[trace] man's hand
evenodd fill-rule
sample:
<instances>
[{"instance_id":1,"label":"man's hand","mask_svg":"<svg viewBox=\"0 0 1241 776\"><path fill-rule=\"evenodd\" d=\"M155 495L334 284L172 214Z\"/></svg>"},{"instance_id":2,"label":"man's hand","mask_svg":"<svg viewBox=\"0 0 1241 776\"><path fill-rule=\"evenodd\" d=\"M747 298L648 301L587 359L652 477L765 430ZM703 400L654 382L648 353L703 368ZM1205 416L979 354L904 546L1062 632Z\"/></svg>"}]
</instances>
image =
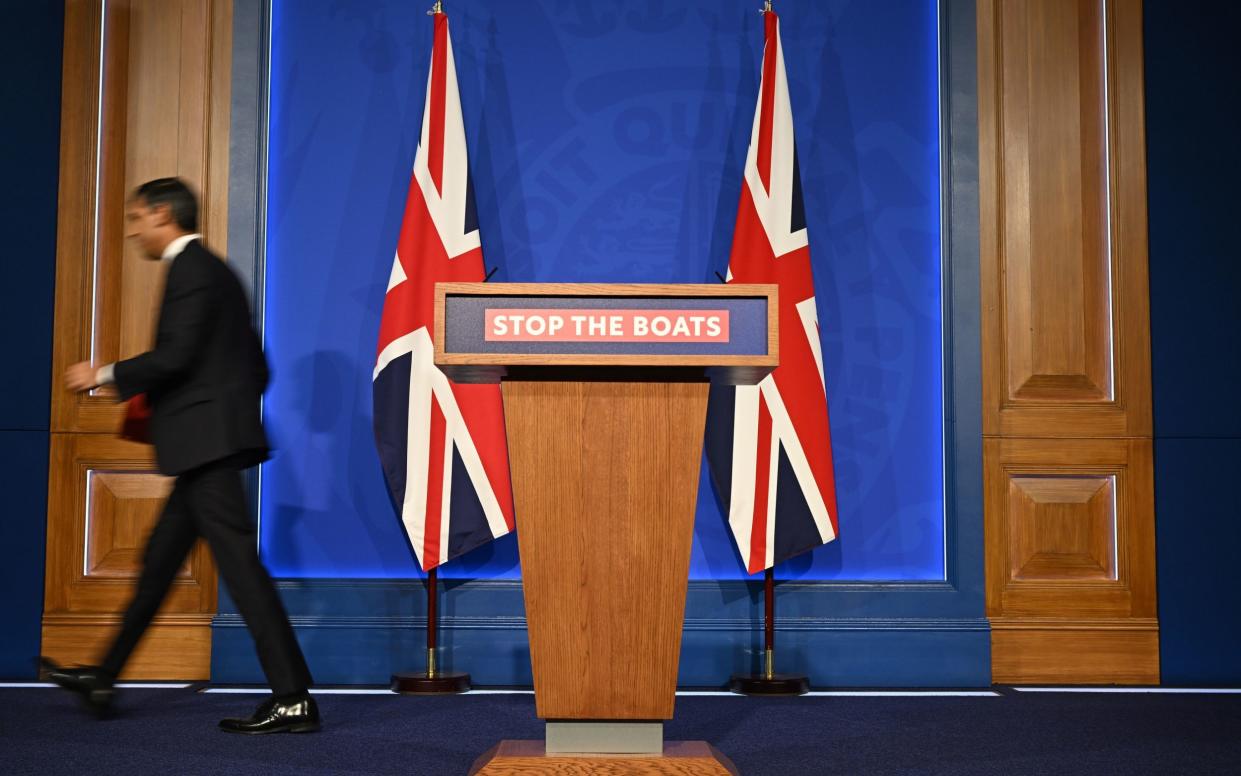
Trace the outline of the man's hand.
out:
<instances>
[{"instance_id":1,"label":"man's hand","mask_svg":"<svg viewBox=\"0 0 1241 776\"><path fill-rule=\"evenodd\" d=\"M66 370L64 378L66 388L71 391L78 392L88 391L97 387L96 370L89 362L81 362L71 366Z\"/></svg>"}]
</instances>

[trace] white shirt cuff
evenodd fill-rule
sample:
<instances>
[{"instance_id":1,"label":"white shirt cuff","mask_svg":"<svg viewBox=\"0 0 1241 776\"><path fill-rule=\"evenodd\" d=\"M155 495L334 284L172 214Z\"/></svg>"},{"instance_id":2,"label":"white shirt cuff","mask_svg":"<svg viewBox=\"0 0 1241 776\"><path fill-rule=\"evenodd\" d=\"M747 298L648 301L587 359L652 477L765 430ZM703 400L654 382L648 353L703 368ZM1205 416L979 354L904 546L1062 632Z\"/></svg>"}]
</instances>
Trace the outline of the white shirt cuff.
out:
<instances>
[{"instance_id":1,"label":"white shirt cuff","mask_svg":"<svg viewBox=\"0 0 1241 776\"><path fill-rule=\"evenodd\" d=\"M114 370L115 364L109 364L99 367L96 371L96 381L97 385L101 386L114 383Z\"/></svg>"}]
</instances>

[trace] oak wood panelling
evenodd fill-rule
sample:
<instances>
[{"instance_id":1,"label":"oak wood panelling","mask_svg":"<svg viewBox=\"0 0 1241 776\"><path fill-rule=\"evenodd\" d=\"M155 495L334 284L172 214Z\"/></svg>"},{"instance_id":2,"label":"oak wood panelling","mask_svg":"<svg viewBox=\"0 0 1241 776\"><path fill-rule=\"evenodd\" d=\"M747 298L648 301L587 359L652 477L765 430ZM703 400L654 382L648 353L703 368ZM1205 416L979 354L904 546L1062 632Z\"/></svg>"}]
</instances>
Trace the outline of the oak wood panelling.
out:
<instances>
[{"instance_id":1,"label":"oak wood panelling","mask_svg":"<svg viewBox=\"0 0 1241 776\"><path fill-rule=\"evenodd\" d=\"M1158 682L1158 623L1155 616L1153 503L1151 441L1140 439L990 439L985 440L987 607L993 630L993 680L998 682L1149 683Z\"/></svg>"},{"instance_id":2,"label":"oak wood panelling","mask_svg":"<svg viewBox=\"0 0 1241 776\"><path fill-rule=\"evenodd\" d=\"M1052 624L1027 623L993 631L993 681L998 683L1083 684L1148 684L1158 682L1159 673L1158 622L1152 619L1123 621L1120 628L1115 621L1056 622Z\"/></svg>"},{"instance_id":3,"label":"oak wood panelling","mask_svg":"<svg viewBox=\"0 0 1241 776\"><path fill-rule=\"evenodd\" d=\"M984 440L987 613L993 628L993 680L998 681L1121 682L1158 682L1158 628L1156 612L1152 442L1145 439L1065 439L991 438ZM1125 664L1109 663L1108 655L1126 655Z\"/></svg>"},{"instance_id":4,"label":"oak wood panelling","mask_svg":"<svg viewBox=\"0 0 1241 776\"><path fill-rule=\"evenodd\" d=\"M983 331L984 367L984 433L1039 436L1150 436L1149 320L1145 236L1145 178L1142 158L1140 5L1126 0L1109 4L1099 0L986 0L978 5L980 42L979 83Z\"/></svg>"},{"instance_id":5,"label":"oak wood panelling","mask_svg":"<svg viewBox=\"0 0 1241 776\"><path fill-rule=\"evenodd\" d=\"M133 578L140 563L146 537L159 517L165 499L171 491L172 479L156 474L142 474L130 472L87 470L84 546L85 557L84 575L90 577ZM193 576L193 569L183 568L178 576Z\"/></svg>"},{"instance_id":6,"label":"oak wood panelling","mask_svg":"<svg viewBox=\"0 0 1241 776\"><path fill-rule=\"evenodd\" d=\"M1155 586L1141 32L1141 4L1136 0L979 0L980 205L986 579L987 612L993 627L993 678L998 681L1157 682L1159 674Z\"/></svg>"},{"instance_id":7,"label":"oak wood panelling","mask_svg":"<svg viewBox=\"0 0 1241 776\"><path fill-rule=\"evenodd\" d=\"M1134 439L991 439L984 440L985 467L988 615L995 620L1010 616L1042 616L1052 606L1057 616L1154 617L1155 611L1154 564L1153 499L1151 441Z\"/></svg>"},{"instance_id":8,"label":"oak wood panelling","mask_svg":"<svg viewBox=\"0 0 1241 776\"><path fill-rule=\"evenodd\" d=\"M518 536L538 716L551 719L667 719L672 718L708 387L708 383L576 382L505 381L502 386L515 507L522 521Z\"/></svg>"},{"instance_id":9,"label":"oak wood panelling","mask_svg":"<svg viewBox=\"0 0 1241 776\"><path fill-rule=\"evenodd\" d=\"M61 376L68 364L89 359L101 364L140 353L150 347L166 267L146 259L125 241L123 215L126 195L146 179L176 175L185 179L200 196L200 228L210 246L226 245L231 6L230 0L68 0L66 4L54 348L44 652L67 663L96 661L132 591L147 533L157 518L171 482L155 473L151 449L114 438L123 412L110 388L76 396L61 389ZM201 544L189 557L158 617L127 669L127 675L146 678L206 678L210 667L210 620L216 606L216 577L212 560Z\"/></svg>"},{"instance_id":10,"label":"oak wood panelling","mask_svg":"<svg viewBox=\"0 0 1241 776\"><path fill-rule=\"evenodd\" d=\"M200 196L200 227L211 246L226 245L229 65L231 40L231 3L226 0L108 0L105 21L100 0L70 0L66 5L65 77L62 92L62 137L57 260L56 341L52 360L56 382L69 364L92 357L101 364L141 352L150 346L165 267L146 259L124 240L124 199L137 185L151 178L178 175L187 180ZM52 430L113 433L119 423L120 410L107 390L83 397L54 389L52 399Z\"/></svg>"},{"instance_id":11,"label":"oak wood panelling","mask_svg":"<svg viewBox=\"0 0 1241 776\"><path fill-rule=\"evenodd\" d=\"M1003 288L1007 371L1006 399L1095 401L1112 399L1112 321L1110 311L1110 249L1108 204L1105 81L1102 59L1102 9L1098 3L1033 2L1006 6L1000 20L1004 97L1001 107L1003 178L1006 213L1025 216L1004 219L1002 239L1005 275Z\"/></svg>"},{"instance_id":12,"label":"oak wood panelling","mask_svg":"<svg viewBox=\"0 0 1241 776\"><path fill-rule=\"evenodd\" d=\"M1009 553L1011 579L1018 580L1115 579L1116 549L1115 475L1043 475L1034 476L1009 476Z\"/></svg>"},{"instance_id":13,"label":"oak wood panelling","mask_svg":"<svg viewBox=\"0 0 1241 776\"><path fill-rule=\"evenodd\" d=\"M169 614L166 606L156 621L146 632L122 674L123 679L150 680L209 680L211 639L209 617L194 616ZM89 614L60 614L48 615L43 622L42 653L69 664L89 664L98 661L100 645L108 643L119 629L118 620L114 617Z\"/></svg>"},{"instance_id":14,"label":"oak wood panelling","mask_svg":"<svg viewBox=\"0 0 1241 776\"><path fill-rule=\"evenodd\" d=\"M88 663L98 660L100 649L119 622L119 611L132 595L146 536L156 519L172 481L155 473L150 447L98 434L61 434L53 435L49 493L49 514L59 518L48 521L43 652L57 660ZM188 666L189 655L163 655L149 648L144 654L154 663L135 657L126 675L150 678L206 678L209 666L210 621L217 603L216 571L204 543L198 542L175 580L156 623L167 631L160 637L165 644L192 644L200 659L187 674L159 674L158 665Z\"/></svg>"}]
</instances>

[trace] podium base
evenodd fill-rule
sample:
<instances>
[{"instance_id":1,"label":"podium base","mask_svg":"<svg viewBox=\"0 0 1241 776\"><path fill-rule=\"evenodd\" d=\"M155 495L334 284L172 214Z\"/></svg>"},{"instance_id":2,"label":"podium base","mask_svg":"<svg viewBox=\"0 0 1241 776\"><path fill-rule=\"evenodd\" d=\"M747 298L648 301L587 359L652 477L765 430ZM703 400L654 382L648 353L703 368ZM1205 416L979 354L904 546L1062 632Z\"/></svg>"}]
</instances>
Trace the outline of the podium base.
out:
<instances>
[{"instance_id":1,"label":"podium base","mask_svg":"<svg viewBox=\"0 0 1241 776\"><path fill-rule=\"evenodd\" d=\"M470 776L527 776L544 773L560 776L589 776L600 773L619 776L738 776L739 772L729 759L704 741L665 742L663 754L546 754L544 741L522 740L504 740L477 759L469 772Z\"/></svg>"},{"instance_id":2,"label":"podium base","mask_svg":"<svg viewBox=\"0 0 1241 776\"><path fill-rule=\"evenodd\" d=\"M770 677L762 674L752 674L750 675L733 675L730 680L730 690L735 693L750 695L762 695L766 696L779 695L791 696L805 694L809 689L808 678L804 675L775 674Z\"/></svg>"},{"instance_id":3,"label":"podium base","mask_svg":"<svg viewBox=\"0 0 1241 776\"><path fill-rule=\"evenodd\" d=\"M390 686L393 692L414 695L453 694L466 692L472 687L469 673L437 673L431 677L426 672L393 674Z\"/></svg>"}]
</instances>

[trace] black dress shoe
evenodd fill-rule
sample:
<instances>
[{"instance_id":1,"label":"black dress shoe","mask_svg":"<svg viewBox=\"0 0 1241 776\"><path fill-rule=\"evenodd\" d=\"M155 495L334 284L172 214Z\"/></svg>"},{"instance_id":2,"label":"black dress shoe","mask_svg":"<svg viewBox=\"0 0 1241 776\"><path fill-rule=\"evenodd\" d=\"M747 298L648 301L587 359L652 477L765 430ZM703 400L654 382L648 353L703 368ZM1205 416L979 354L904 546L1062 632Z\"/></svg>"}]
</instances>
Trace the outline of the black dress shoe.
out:
<instances>
[{"instance_id":1,"label":"black dress shoe","mask_svg":"<svg viewBox=\"0 0 1241 776\"><path fill-rule=\"evenodd\" d=\"M219 725L222 730L235 733L260 734L285 732L296 733L314 732L320 730L320 716L315 701L307 694L297 699L285 701L272 698L260 705L252 716L244 719L234 718L221 720Z\"/></svg>"},{"instance_id":2,"label":"black dress shoe","mask_svg":"<svg viewBox=\"0 0 1241 776\"><path fill-rule=\"evenodd\" d=\"M115 695L113 676L96 667L86 666L71 668L62 667L46 657L40 657L40 665L46 678L59 686L79 695L91 711L101 718L107 715Z\"/></svg>"}]
</instances>

